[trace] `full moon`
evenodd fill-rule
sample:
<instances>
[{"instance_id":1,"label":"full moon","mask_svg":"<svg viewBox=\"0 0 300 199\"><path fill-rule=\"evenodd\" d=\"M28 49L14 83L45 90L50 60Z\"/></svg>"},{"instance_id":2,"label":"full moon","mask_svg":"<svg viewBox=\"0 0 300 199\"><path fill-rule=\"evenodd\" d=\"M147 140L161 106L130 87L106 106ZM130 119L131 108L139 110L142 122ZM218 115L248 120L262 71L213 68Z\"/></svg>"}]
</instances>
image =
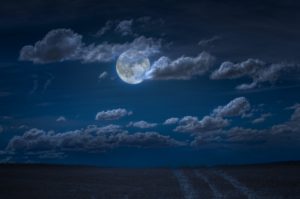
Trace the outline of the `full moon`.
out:
<instances>
[{"instance_id":1,"label":"full moon","mask_svg":"<svg viewBox=\"0 0 300 199\"><path fill-rule=\"evenodd\" d=\"M119 56L119 57L116 64L116 69L117 73L120 78L120 79L129 84L137 84L142 82L144 78L145 73L150 69L150 62L148 58L142 53L138 51L134 50L127 50Z\"/></svg>"}]
</instances>

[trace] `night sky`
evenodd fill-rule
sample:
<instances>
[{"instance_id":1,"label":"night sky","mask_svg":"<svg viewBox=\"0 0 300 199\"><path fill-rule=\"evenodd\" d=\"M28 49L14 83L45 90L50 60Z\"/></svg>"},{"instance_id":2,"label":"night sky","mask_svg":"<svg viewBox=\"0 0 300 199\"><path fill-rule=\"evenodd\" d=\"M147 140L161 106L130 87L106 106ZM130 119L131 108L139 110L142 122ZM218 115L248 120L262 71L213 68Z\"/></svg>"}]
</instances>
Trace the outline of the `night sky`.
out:
<instances>
[{"instance_id":1,"label":"night sky","mask_svg":"<svg viewBox=\"0 0 300 199\"><path fill-rule=\"evenodd\" d=\"M300 160L300 11L300 2L289 0L256 0L252 1L232 0L189 0L181 1L161 0L157 1L77 0L30 0L26 1L2 0L0 6L0 160L4 163L58 163L124 167L180 166L249 163L291 160ZM136 59L142 58L149 59L150 65L136 84L130 84L122 80L115 69L120 54L130 52L136 52Z\"/></svg>"}]
</instances>

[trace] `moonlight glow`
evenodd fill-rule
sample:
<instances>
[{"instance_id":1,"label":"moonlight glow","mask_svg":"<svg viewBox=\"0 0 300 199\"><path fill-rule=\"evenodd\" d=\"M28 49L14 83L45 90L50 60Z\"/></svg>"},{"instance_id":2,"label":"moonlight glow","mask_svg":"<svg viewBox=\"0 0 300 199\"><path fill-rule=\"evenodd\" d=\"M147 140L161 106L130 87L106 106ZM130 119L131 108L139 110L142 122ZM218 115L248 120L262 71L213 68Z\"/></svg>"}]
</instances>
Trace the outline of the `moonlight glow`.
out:
<instances>
[{"instance_id":1,"label":"moonlight glow","mask_svg":"<svg viewBox=\"0 0 300 199\"><path fill-rule=\"evenodd\" d=\"M121 54L117 60L116 69L119 76L124 82L131 84L137 84L142 82L144 78L145 73L150 69L150 63L148 58L142 53L138 51L134 50L128 50Z\"/></svg>"}]
</instances>

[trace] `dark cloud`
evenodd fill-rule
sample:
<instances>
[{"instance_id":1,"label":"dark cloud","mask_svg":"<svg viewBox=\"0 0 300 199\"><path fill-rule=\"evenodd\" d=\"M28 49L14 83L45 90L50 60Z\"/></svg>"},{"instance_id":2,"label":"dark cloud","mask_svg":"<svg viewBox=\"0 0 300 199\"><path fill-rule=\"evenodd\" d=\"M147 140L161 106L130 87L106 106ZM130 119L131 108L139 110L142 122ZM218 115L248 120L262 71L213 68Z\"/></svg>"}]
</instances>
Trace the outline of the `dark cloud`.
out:
<instances>
[{"instance_id":1,"label":"dark cloud","mask_svg":"<svg viewBox=\"0 0 300 199\"><path fill-rule=\"evenodd\" d=\"M69 29L55 29L57 30L52 30L46 34L46 36L41 40L37 42L33 45L28 45L23 47L20 52L20 60L26 60L41 64L43 63L58 62L66 60L75 59L77 55L82 47L82 36L76 33Z\"/></svg>"},{"instance_id":2,"label":"dark cloud","mask_svg":"<svg viewBox=\"0 0 300 199\"><path fill-rule=\"evenodd\" d=\"M146 79L170 80L174 79L177 80L188 80L194 77L203 75L204 74L210 70L214 63L215 59L213 56L206 52L201 52L198 56L194 57L189 57L183 56L175 60L171 60L167 57L161 57L156 61L155 61L146 75Z\"/></svg>"},{"instance_id":3,"label":"dark cloud","mask_svg":"<svg viewBox=\"0 0 300 199\"><path fill-rule=\"evenodd\" d=\"M224 106L219 106L213 110L212 116L213 115L215 115L221 117L227 117L238 116L242 116L246 114L246 112L250 110L251 106L247 99L244 97L239 97L234 99Z\"/></svg>"},{"instance_id":4,"label":"dark cloud","mask_svg":"<svg viewBox=\"0 0 300 199\"><path fill-rule=\"evenodd\" d=\"M175 117L171 117L173 118L169 118L165 120L163 124L166 125L176 124L179 120L179 118Z\"/></svg>"},{"instance_id":5,"label":"dark cloud","mask_svg":"<svg viewBox=\"0 0 300 199\"><path fill-rule=\"evenodd\" d=\"M220 67L211 74L210 78L214 80L221 79L235 79L243 77L248 77L252 78L252 83L245 83L237 86L236 88L240 90L251 89L255 88L261 84L267 82L273 84L278 80L280 76L291 71L295 71L299 72L299 65L293 64L282 63L276 64L268 64L260 60L256 59L248 59L246 61L234 64L234 63L227 61L222 63Z\"/></svg>"},{"instance_id":6,"label":"dark cloud","mask_svg":"<svg viewBox=\"0 0 300 199\"><path fill-rule=\"evenodd\" d=\"M6 148L6 151L11 152L46 151L87 151L85 152L103 151L119 147L140 147L144 148L153 147L181 146L185 144L175 140L168 136L162 135L156 132L147 132L143 133L139 132L130 134L126 131L121 130L119 126L115 125L111 125L104 127L99 127L91 125L84 129L65 132L61 133L57 133L53 131L46 131L38 129L31 129L20 136L14 136L9 142Z\"/></svg>"},{"instance_id":7,"label":"dark cloud","mask_svg":"<svg viewBox=\"0 0 300 199\"><path fill-rule=\"evenodd\" d=\"M57 30L52 30L41 40L37 42L32 47L31 45L25 46L21 49L19 59L25 61L32 61L33 63L42 64L54 62L59 62L67 60L78 60L84 62L108 62L112 61L117 58L120 54L129 49L134 49L139 51L147 56L150 56L154 54L159 52L161 47L161 39L147 38L143 36L135 38L132 42L118 43L110 43L104 42L100 44L91 44L87 45L82 42L82 36L76 33L69 29L55 29Z\"/></svg>"},{"instance_id":8,"label":"dark cloud","mask_svg":"<svg viewBox=\"0 0 300 199\"><path fill-rule=\"evenodd\" d=\"M115 109L104 111L98 112L96 115L95 120L117 120L123 117L127 116L132 115L132 112L122 108L117 108L119 109Z\"/></svg>"},{"instance_id":9,"label":"dark cloud","mask_svg":"<svg viewBox=\"0 0 300 199\"><path fill-rule=\"evenodd\" d=\"M251 143L264 142L266 139L266 134L263 130L259 130L247 128L238 127L234 127L228 130L219 131L211 133L202 134L198 136L197 135L191 143L191 145L196 147L204 144L213 143Z\"/></svg>"},{"instance_id":10,"label":"dark cloud","mask_svg":"<svg viewBox=\"0 0 300 199\"><path fill-rule=\"evenodd\" d=\"M143 129L148 128L152 128L157 126L157 123L150 123L142 120L140 121L135 122L131 122L126 126L131 127L139 128Z\"/></svg>"}]
</instances>

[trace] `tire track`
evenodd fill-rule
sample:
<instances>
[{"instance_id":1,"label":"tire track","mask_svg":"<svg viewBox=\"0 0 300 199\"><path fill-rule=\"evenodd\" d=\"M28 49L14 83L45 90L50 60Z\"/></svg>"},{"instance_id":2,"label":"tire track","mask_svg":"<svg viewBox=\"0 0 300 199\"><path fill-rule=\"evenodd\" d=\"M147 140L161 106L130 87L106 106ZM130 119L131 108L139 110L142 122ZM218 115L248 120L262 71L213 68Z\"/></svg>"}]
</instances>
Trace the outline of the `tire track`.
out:
<instances>
[{"instance_id":1,"label":"tire track","mask_svg":"<svg viewBox=\"0 0 300 199\"><path fill-rule=\"evenodd\" d=\"M194 172L196 176L200 178L206 183L207 183L211 190L213 194L213 198L216 199L222 199L224 198L220 192L217 188L208 178L205 174L198 172L200 171L195 170Z\"/></svg>"},{"instance_id":2,"label":"tire track","mask_svg":"<svg viewBox=\"0 0 300 199\"><path fill-rule=\"evenodd\" d=\"M227 174L224 171L216 170L215 169L214 173L230 183L231 185L241 193L248 197L248 199L257 199L258 197L256 193L240 182L235 178Z\"/></svg>"},{"instance_id":3,"label":"tire track","mask_svg":"<svg viewBox=\"0 0 300 199\"><path fill-rule=\"evenodd\" d=\"M173 170L174 175L176 178L180 186L181 191L185 199L199 199L198 195L191 183L187 176L182 172L184 171L177 170Z\"/></svg>"}]
</instances>

